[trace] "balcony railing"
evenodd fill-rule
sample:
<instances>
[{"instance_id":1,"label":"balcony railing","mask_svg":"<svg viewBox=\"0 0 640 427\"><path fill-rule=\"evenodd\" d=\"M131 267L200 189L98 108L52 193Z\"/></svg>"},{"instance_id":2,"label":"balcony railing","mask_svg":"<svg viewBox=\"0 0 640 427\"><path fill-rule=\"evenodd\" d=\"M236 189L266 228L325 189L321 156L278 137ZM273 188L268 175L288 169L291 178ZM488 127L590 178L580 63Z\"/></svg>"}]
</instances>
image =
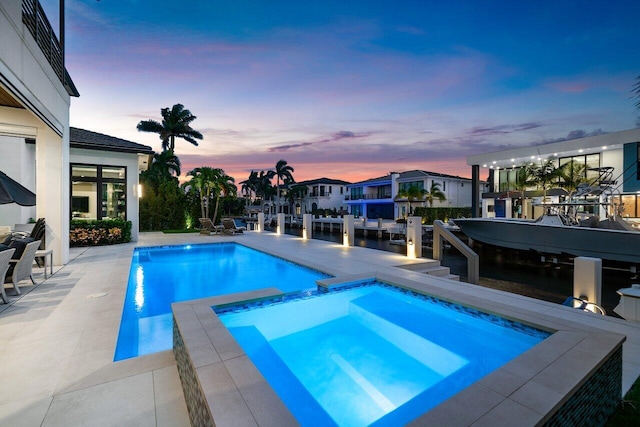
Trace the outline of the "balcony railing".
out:
<instances>
[{"instance_id":1,"label":"balcony railing","mask_svg":"<svg viewBox=\"0 0 640 427\"><path fill-rule=\"evenodd\" d=\"M63 54L61 46L47 18L45 13L38 0L23 0L22 5L22 21L29 30L55 73L63 84L65 83L64 78L64 69Z\"/></svg>"},{"instance_id":2,"label":"balcony railing","mask_svg":"<svg viewBox=\"0 0 640 427\"><path fill-rule=\"evenodd\" d=\"M345 200L373 200L384 199L388 199L392 198L391 194L384 194L380 195L376 194L367 194L363 195L347 195L345 196Z\"/></svg>"}]
</instances>

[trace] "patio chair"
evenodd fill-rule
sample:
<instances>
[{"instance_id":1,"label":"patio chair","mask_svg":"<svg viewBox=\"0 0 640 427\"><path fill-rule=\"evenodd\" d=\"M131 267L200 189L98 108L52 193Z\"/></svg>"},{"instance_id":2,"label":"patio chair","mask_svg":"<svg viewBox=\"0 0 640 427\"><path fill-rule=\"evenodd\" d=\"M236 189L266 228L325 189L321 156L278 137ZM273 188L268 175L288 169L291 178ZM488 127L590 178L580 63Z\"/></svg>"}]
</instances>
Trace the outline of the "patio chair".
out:
<instances>
[{"instance_id":1,"label":"patio chair","mask_svg":"<svg viewBox=\"0 0 640 427\"><path fill-rule=\"evenodd\" d=\"M222 221L223 228L222 231L225 234L229 235L242 234L243 232L242 228L237 228L235 222L230 218L223 218Z\"/></svg>"},{"instance_id":2,"label":"patio chair","mask_svg":"<svg viewBox=\"0 0 640 427\"><path fill-rule=\"evenodd\" d=\"M35 259L35 254L41 242L38 240L34 241L24 242L25 239L16 239L11 242L12 247L14 247L16 251L13 256L19 256L19 258L10 260L10 265L5 278L4 283L12 283L17 294L20 295L19 282L28 278L35 286L35 281L32 276L32 269Z\"/></svg>"},{"instance_id":3,"label":"patio chair","mask_svg":"<svg viewBox=\"0 0 640 427\"><path fill-rule=\"evenodd\" d=\"M4 287L4 282L6 273L9 267L9 262L15 251L13 247L0 252L0 277L2 277L2 287L0 287L0 291L1 297L4 303L8 303L8 299Z\"/></svg>"},{"instance_id":4,"label":"patio chair","mask_svg":"<svg viewBox=\"0 0 640 427\"><path fill-rule=\"evenodd\" d=\"M212 233L217 233L221 231L223 227L224 226L218 226L214 225L210 218L199 218L200 223L201 227L200 230L200 234L210 235Z\"/></svg>"}]
</instances>

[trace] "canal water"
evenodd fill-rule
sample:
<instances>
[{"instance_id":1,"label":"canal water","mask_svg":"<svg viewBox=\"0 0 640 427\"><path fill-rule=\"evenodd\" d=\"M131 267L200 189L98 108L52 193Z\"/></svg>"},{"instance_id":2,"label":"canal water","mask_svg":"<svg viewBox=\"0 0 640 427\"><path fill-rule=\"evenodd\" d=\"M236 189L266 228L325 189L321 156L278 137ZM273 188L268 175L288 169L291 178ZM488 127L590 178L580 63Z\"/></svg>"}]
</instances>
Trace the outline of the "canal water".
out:
<instances>
[{"instance_id":1,"label":"canal water","mask_svg":"<svg viewBox=\"0 0 640 427\"><path fill-rule=\"evenodd\" d=\"M532 253L478 245L472 249L479 255L480 265L480 286L488 287L560 304L569 296L573 295L573 264L568 260L557 263L542 261L539 255ZM620 317L612 311L620 300L616 290L629 287L634 283L640 283L640 279L637 274L627 271L604 268L602 272L602 306L610 316ZM391 244L388 235L379 240L374 234L366 238L356 233L354 245L403 254L407 252L405 246ZM442 265L450 268L452 274L459 275L464 282L467 276L467 260L455 248L445 247ZM314 230L312 238L341 243L342 234ZM431 248L423 247L423 257L432 258ZM288 228L286 233L301 236L301 230Z\"/></svg>"}]
</instances>

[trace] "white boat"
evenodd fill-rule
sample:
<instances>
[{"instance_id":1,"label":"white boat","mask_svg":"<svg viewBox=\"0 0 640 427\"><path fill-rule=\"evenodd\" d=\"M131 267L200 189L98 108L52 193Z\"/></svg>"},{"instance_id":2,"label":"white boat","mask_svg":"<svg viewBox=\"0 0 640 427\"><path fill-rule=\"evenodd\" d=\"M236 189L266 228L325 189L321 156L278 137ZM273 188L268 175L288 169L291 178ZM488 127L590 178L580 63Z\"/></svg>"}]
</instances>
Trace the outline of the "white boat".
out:
<instances>
[{"instance_id":1,"label":"white boat","mask_svg":"<svg viewBox=\"0 0 640 427\"><path fill-rule=\"evenodd\" d=\"M600 221L594 216L580 223L564 215L544 215L536 220L487 218L478 218L456 219L455 222L466 236L483 243L501 247L538 252L544 254L550 254L592 257L640 265L640 232L625 221L619 218Z\"/></svg>"}]
</instances>

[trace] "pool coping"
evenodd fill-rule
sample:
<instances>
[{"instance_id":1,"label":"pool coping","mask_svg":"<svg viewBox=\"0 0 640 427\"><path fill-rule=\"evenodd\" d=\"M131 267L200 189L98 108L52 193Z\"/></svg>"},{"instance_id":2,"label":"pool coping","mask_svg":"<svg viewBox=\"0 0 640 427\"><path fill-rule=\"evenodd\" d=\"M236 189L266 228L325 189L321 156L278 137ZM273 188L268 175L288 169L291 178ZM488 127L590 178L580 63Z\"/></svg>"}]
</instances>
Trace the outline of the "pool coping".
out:
<instances>
[{"instance_id":1,"label":"pool coping","mask_svg":"<svg viewBox=\"0 0 640 427\"><path fill-rule=\"evenodd\" d=\"M483 297L471 296L452 287L447 288L378 271L368 274L346 275L317 281L320 286L331 287L359 280L375 279L417 292L429 295L552 332L550 337L411 422L410 425L502 425L507 421L518 420L518 425L541 425L550 421L610 359L619 358L620 378L610 379L617 383L614 399L621 400L622 345L626 339L624 335L605 331L550 314L518 308ZM287 426L298 423L217 316L211 306L251 301L283 295L277 288L266 289L172 304L174 320L174 351L193 425L209 425L204 421L208 416L216 426L231 425ZM198 393L200 389L200 413L194 414L188 397ZM188 376L180 366L186 362L193 371L190 381L184 378Z\"/></svg>"}]
</instances>

